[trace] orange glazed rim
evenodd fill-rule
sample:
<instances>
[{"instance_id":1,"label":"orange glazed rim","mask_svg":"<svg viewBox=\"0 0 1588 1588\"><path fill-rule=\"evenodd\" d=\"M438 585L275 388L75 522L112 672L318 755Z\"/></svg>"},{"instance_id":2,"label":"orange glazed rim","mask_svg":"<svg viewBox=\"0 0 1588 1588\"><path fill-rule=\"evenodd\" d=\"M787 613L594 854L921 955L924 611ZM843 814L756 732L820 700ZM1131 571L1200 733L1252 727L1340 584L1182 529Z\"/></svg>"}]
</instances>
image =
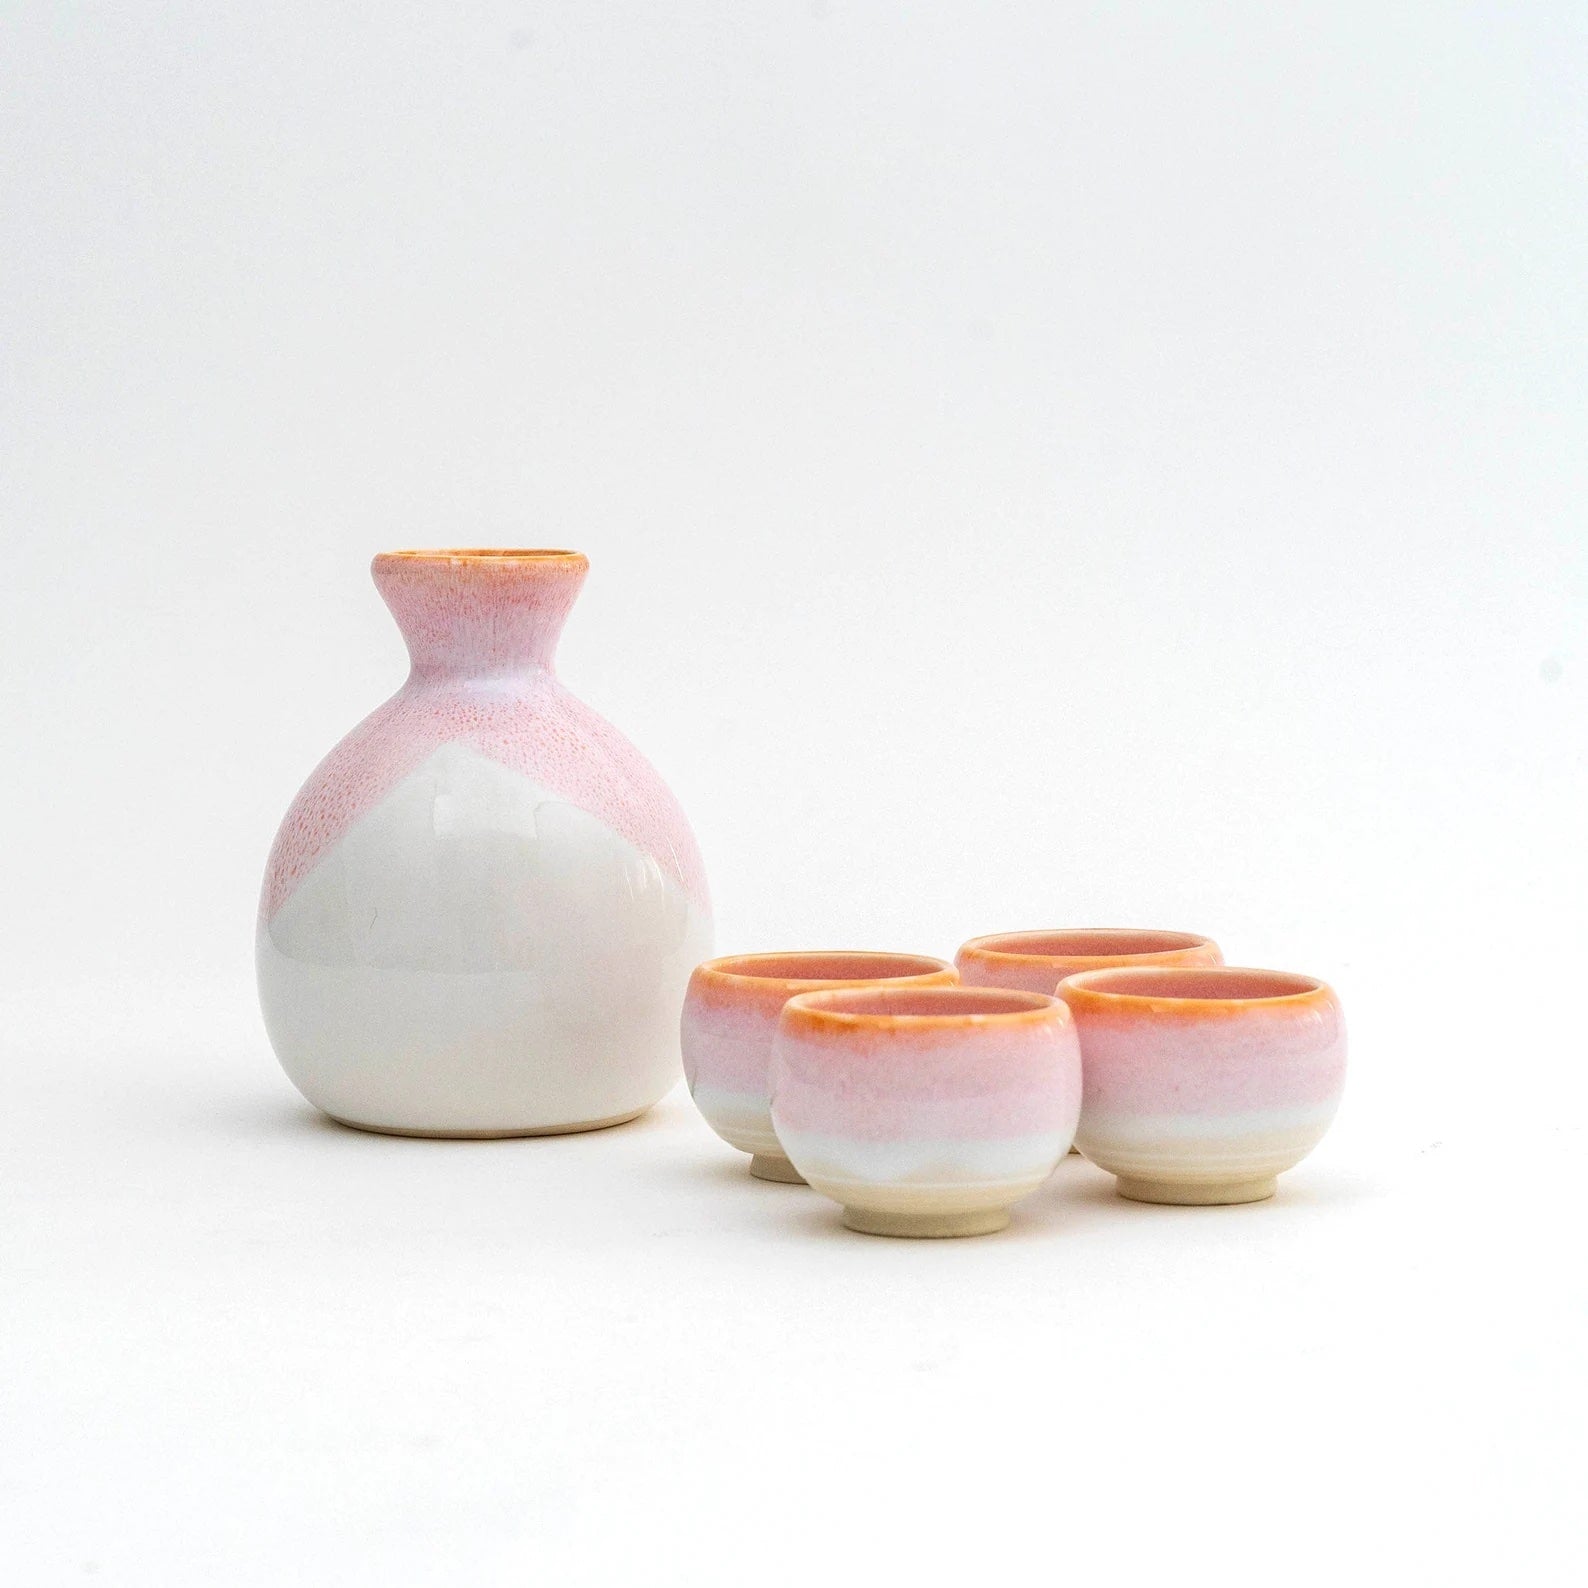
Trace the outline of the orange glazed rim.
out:
<instances>
[{"instance_id":1,"label":"orange glazed rim","mask_svg":"<svg viewBox=\"0 0 1588 1588\"><path fill-rule=\"evenodd\" d=\"M562 548L489 548L467 547L404 549L381 552L374 559L375 563L492 564L532 563L544 566L571 569L588 569L588 559L583 553Z\"/></svg>"},{"instance_id":2,"label":"orange glazed rim","mask_svg":"<svg viewBox=\"0 0 1588 1588\"><path fill-rule=\"evenodd\" d=\"M1122 1012L1134 1010L1191 1017L1235 1014L1250 1009L1292 1010L1336 1002L1332 988L1320 979L1306 974L1245 967L1215 966L1142 966L1113 967L1077 973L1061 983L1064 1000Z\"/></svg>"},{"instance_id":3,"label":"orange glazed rim","mask_svg":"<svg viewBox=\"0 0 1588 1588\"><path fill-rule=\"evenodd\" d=\"M784 1022L825 1030L861 1034L891 1032L924 1034L936 1030L993 1030L1069 1022L1072 1017L1063 1002L1044 994L1005 989L941 985L912 988L877 986L814 991L793 997L784 1008Z\"/></svg>"},{"instance_id":4,"label":"orange glazed rim","mask_svg":"<svg viewBox=\"0 0 1588 1588\"><path fill-rule=\"evenodd\" d=\"M1127 954L1144 960L1177 955L1194 949L1217 948L1212 938L1198 934L1157 929L1088 927L1059 929L1037 929L990 934L967 940L958 953L970 957L1043 966L1055 961L1117 958Z\"/></svg>"},{"instance_id":5,"label":"orange glazed rim","mask_svg":"<svg viewBox=\"0 0 1588 1588\"><path fill-rule=\"evenodd\" d=\"M953 964L935 957L909 953L871 950L795 950L721 956L697 965L694 976L728 986L763 989L771 985L802 987L814 992L840 984L899 983L952 980L957 976Z\"/></svg>"}]
</instances>

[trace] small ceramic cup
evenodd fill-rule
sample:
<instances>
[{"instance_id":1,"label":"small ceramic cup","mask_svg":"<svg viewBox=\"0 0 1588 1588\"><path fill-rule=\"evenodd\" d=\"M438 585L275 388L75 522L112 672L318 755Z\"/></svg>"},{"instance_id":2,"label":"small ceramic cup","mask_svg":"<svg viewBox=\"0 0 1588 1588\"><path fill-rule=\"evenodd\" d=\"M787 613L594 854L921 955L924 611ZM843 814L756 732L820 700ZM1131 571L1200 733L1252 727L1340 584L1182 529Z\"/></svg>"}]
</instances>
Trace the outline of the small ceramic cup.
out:
<instances>
[{"instance_id":1,"label":"small ceramic cup","mask_svg":"<svg viewBox=\"0 0 1588 1588\"><path fill-rule=\"evenodd\" d=\"M963 985L1013 988L1051 994L1062 979L1082 972L1124 965L1217 965L1223 962L1222 952L1211 939L1190 933L1128 928L1023 931L972 938L959 949L955 962Z\"/></svg>"},{"instance_id":2,"label":"small ceramic cup","mask_svg":"<svg viewBox=\"0 0 1588 1588\"><path fill-rule=\"evenodd\" d=\"M1015 991L940 987L915 989L879 988L806 994L791 999L782 1012L772 1065L772 1116L778 1138L798 1171L816 1189L842 1205L844 1223L853 1230L880 1235L935 1237L984 1234L1004 1228L1014 1202L1041 1186L1070 1147L1078 1118L1081 1092L1080 1050L1068 1007L1048 996Z\"/></svg>"},{"instance_id":3,"label":"small ceramic cup","mask_svg":"<svg viewBox=\"0 0 1588 1588\"><path fill-rule=\"evenodd\" d=\"M1230 1204L1264 1200L1274 1194L1278 1174L1294 1166L1322 1139L1336 1111L1343 1087L1346 1047L1342 1010L1334 991L1316 978L1283 972L1222 967L1116 967L1065 979L1057 994L1075 1016L1083 1057L1084 1093L1077 1143L1086 1157L1116 1176L1119 1194L1137 1201L1192 1205Z\"/></svg>"},{"instance_id":4,"label":"small ceramic cup","mask_svg":"<svg viewBox=\"0 0 1588 1588\"><path fill-rule=\"evenodd\" d=\"M769 1112L768 1068L779 1016L789 997L813 990L875 985L909 988L952 985L958 980L952 965L928 956L861 951L810 951L729 956L708 961L695 968L688 986L681 1021L682 1054L688 1087L698 1108L717 1134L732 1146L751 1155L750 1172L761 1179L802 1184L778 1142Z\"/></svg>"},{"instance_id":5,"label":"small ceramic cup","mask_svg":"<svg viewBox=\"0 0 1588 1588\"><path fill-rule=\"evenodd\" d=\"M1000 987L1052 994L1063 979L1085 971L1132 964L1217 965L1223 962L1221 950L1211 939L1189 933L1129 928L1084 928L1024 931L971 938L958 951L955 962L963 985Z\"/></svg>"}]
</instances>

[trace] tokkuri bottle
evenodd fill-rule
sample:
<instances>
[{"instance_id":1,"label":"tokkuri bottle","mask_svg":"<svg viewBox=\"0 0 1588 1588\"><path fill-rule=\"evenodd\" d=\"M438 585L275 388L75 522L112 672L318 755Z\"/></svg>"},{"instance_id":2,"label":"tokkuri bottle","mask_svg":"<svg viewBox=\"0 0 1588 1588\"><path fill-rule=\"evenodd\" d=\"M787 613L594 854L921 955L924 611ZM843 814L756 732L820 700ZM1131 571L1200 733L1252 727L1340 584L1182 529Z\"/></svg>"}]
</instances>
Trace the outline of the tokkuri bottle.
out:
<instances>
[{"instance_id":1,"label":"tokkuri bottle","mask_svg":"<svg viewBox=\"0 0 1588 1588\"><path fill-rule=\"evenodd\" d=\"M413 664L407 683L329 753L291 804L270 854L258 915L257 960L261 1004L271 1041L289 1077L314 1105L346 1125L399 1134L482 1137L584 1130L621 1122L653 1105L679 1074L679 1014L690 970L711 951L711 907L697 846L683 813L654 770L618 732L561 686L552 669L556 642L589 568L582 554L552 550L447 550L386 553L374 558L372 577L401 629Z\"/></svg>"}]
</instances>

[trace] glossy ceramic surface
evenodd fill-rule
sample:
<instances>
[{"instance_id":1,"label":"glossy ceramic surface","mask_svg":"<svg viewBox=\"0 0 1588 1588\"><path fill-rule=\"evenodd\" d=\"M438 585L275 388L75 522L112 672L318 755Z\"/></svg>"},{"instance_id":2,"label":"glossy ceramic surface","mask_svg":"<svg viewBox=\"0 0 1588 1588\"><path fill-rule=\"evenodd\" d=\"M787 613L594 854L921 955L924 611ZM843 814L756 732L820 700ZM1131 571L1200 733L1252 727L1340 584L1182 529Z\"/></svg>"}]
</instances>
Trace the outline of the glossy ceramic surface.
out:
<instances>
[{"instance_id":1,"label":"glossy ceramic surface","mask_svg":"<svg viewBox=\"0 0 1588 1588\"><path fill-rule=\"evenodd\" d=\"M1212 939L1189 933L1129 928L1088 928L1011 932L969 939L959 950L955 961L963 985L1003 987L1051 994L1063 978L1086 971L1124 965L1216 965L1222 963L1222 954Z\"/></svg>"},{"instance_id":2,"label":"glossy ceramic surface","mask_svg":"<svg viewBox=\"0 0 1588 1588\"><path fill-rule=\"evenodd\" d=\"M1276 1176L1301 1160L1325 1134L1338 1106L1344 1082L1346 1043L1342 1010L1333 990L1314 978L1282 972L1222 967L1178 968L1109 969L1070 977L1058 992L1075 1017L1083 1055L1084 1097L1077 1142L1086 1157L1117 1176L1119 1193L1134 1200L1190 1204L1260 1201L1274 1193Z\"/></svg>"},{"instance_id":3,"label":"glossy ceramic surface","mask_svg":"<svg viewBox=\"0 0 1588 1588\"><path fill-rule=\"evenodd\" d=\"M945 986L925 989L870 989L806 994L789 1000L780 1019L773 1060L771 1113L778 1137L794 1165L813 1187L842 1205L847 1226L868 1233L908 1236L948 1236L987 1233L1005 1226L1012 1204L1041 1185L1071 1145L1082 1097L1080 1052L1072 1018L1064 1005L1042 994Z\"/></svg>"},{"instance_id":4,"label":"glossy ceramic surface","mask_svg":"<svg viewBox=\"0 0 1588 1588\"><path fill-rule=\"evenodd\" d=\"M810 951L730 956L703 963L691 975L680 1028L685 1072L692 1096L704 1117L726 1142L751 1156L751 1172L763 1179L801 1183L780 1147L770 1115L768 1071L780 1013L790 997L808 991L877 985L905 987L953 985L957 979L952 965L928 956L859 951Z\"/></svg>"},{"instance_id":5,"label":"glossy ceramic surface","mask_svg":"<svg viewBox=\"0 0 1588 1588\"><path fill-rule=\"evenodd\" d=\"M1217 945L1207 938L1188 933L1129 928L1081 928L1026 931L988 935L968 940L956 954L956 965L963 985L999 987L1052 994L1064 978L1087 970L1134 964L1220 964L1223 957Z\"/></svg>"},{"instance_id":6,"label":"glossy ceramic surface","mask_svg":"<svg viewBox=\"0 0 1588 1588\"><path fill-rule=\"evenodd\" d=\"M257 959L262 1008L273 1045L288 1075L313 1104L345 1123L394 1133L488 1136L591 1128L635 1116L665 1093L678 1072L678 1017L690 968L710 947L712 917L701 860L683 813L651 767L623 736L560 685L553 668L556 641L588 570L584 556L559 550L397 552L375 558L372 573L405 638L413 667L405 685L330 752L292 803L271 851L258 914Z\"/></svg>"}]
</instances>

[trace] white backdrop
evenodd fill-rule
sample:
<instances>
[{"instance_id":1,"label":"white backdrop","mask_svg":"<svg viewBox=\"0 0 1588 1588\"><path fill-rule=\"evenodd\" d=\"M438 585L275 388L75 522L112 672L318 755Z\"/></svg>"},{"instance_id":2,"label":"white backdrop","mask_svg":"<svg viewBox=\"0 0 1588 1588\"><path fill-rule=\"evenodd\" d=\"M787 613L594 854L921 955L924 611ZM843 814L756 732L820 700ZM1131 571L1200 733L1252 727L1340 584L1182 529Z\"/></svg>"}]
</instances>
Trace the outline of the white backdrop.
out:
<instances>
[{"instance_id":1,"label":"white backdrop","mask_svg":"<svg viewBox=\"0 0 1588 1588\"><path fill-rule=\"evenodd\" d=\"M327 1582L832 1580L1187 1571L1216 1558L1228 1582L1362 1566L1550 1572L1565 1558L1585 1413L1578 1179L1586 1104L1579 988L1588 874L1588 467L1588 37L1574 5L909 5L53 6L17 0L0 20L0 474L5 863L0 1010L13 1113L3 1154L0 1485L23 1582ZM276 820L319 755L401 681L403 649L366 576L377 549L486 543L576 546L594 567L561 649L563 679L649 754L690 812L713 880L721 949L870 945L949 954L965 936L1004 928L1131 923L1211 932L1233 961L1312 971L1337 983L1353 1026L1353 1075L1338 1129L1266 1209L1130 1210L1073 1162L1006 1238L920 1247L841 1236L814 1197L749 1182L678 1091L647 1124L581 1141L457 1146L384 1142L318 1126L273 1063L252 1000L253 901Z\"/></svg>"}]
</instances>

